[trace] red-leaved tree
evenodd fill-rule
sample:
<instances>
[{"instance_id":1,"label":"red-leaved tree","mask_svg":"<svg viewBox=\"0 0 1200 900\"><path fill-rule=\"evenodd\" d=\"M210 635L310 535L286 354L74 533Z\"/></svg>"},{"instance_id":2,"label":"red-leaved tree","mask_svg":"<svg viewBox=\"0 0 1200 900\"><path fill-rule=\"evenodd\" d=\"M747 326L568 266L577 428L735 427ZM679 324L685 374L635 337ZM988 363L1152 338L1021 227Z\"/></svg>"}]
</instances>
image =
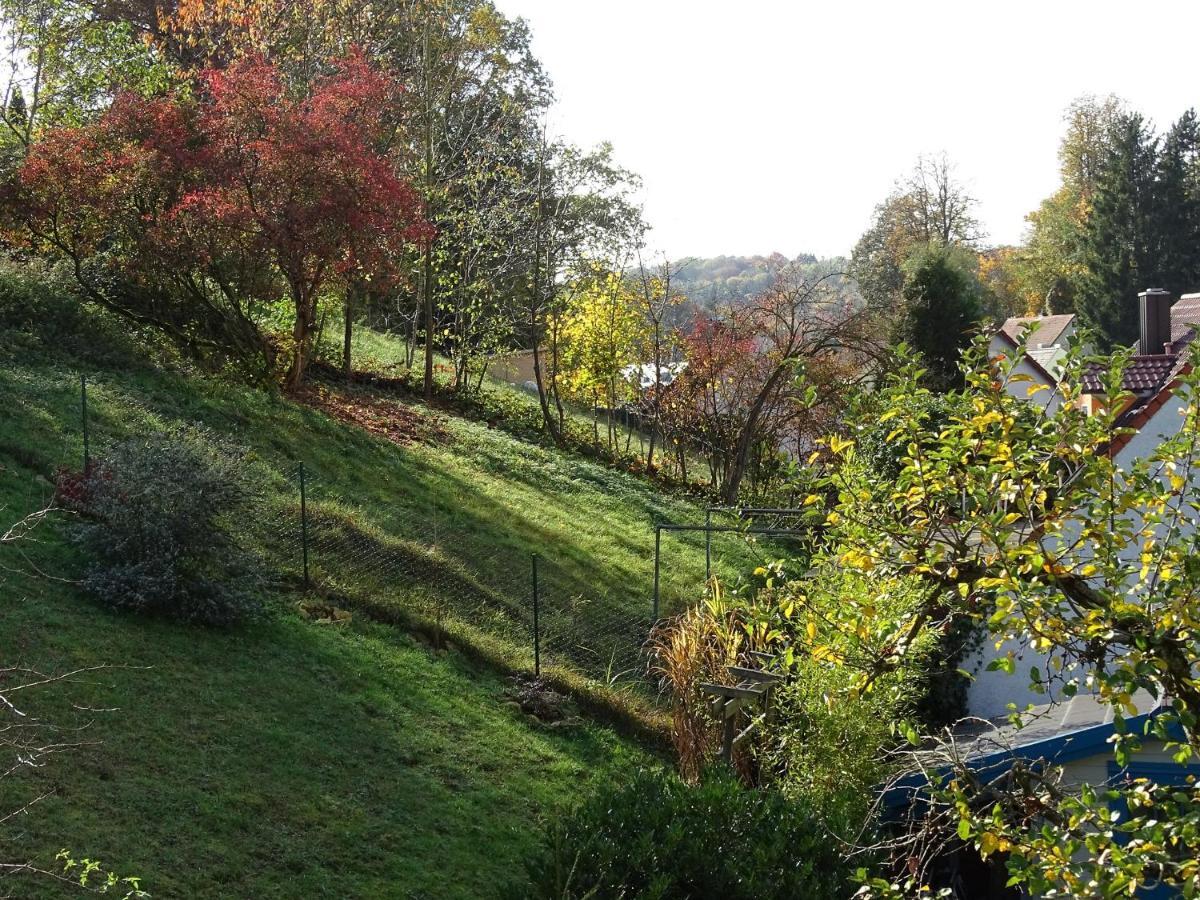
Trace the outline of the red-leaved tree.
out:
<instances>
[{"instance_id":1,"label":"red-leaved tree","mask_svg":"<svg viewBox=\"0 0 1200 900\"><path fill-rule=\"evenodd\" d=\"M865 365L872 343L868 311L853 304L839 275L788 269L780 273L772 286L744 302L731 304L697 320L681 337L688 365L672 389L673 416L679 420L682 409L687 411L688 438L708 455L711 483L719 486L723 501L736 504L745 477L753 466L761 470L782 451L804 457L810 439L829 426L829 419L846 387L869 372Z\"/></svg>"},{"instance_id":2,"label":"red-leaved tree","mask_svg":"<svg viewBox=\"0 0 1200 900\"><path fill-rule=\"evenodd\" d=\"M243 361L255 356L272 373L285 367L288 386L299 385L311 354L318 297L336 281L370 283L379 290L402 277L401 258L408 244L431 237L417 195L382 150L401 86L354 54L334 62L305 96L291 96L273 66L260 59L245 59L224 70L202 72L193 94L147 99L123 94L95 124L49 131L33 148L19 175L11 207L35 241L68 258L87 297L140 322L157 327L194 352L217 351ZM265 323L280 300L286 302L292 324L286 335L271 334Z\"/></svg>"}]
</instances>

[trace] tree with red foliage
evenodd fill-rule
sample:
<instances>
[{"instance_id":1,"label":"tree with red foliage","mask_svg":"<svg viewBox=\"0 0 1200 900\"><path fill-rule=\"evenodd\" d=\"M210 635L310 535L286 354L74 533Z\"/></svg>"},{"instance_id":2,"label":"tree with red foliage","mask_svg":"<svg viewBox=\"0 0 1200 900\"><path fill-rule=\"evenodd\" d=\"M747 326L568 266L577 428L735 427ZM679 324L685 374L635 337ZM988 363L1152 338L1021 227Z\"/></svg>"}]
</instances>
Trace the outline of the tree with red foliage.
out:
<instances>
[{"instance_id":1,"label":"tree with red foliage","mask_svg":"<svg viewBox=\"0 0 1200 900\"><path fill-rule=\"evenodd\" d=\"M792 269L781 272L773 286L753 298L697 320L682 337L688 365L679 382L673 404L689 408L693 430L687 439L707 450L712 484L719 484L723 501L735 504L745 476L756 453L775 455L786 442L795 453L805 441L805 423L825 421L826 416L814 415L814 406L828 407L857 373L867 372L862 363L872 340L868 311L853 306L837 272L816 276Z\"/></svg>"},{"instance_id":2,"label":"tree with red foliage","mask_svg":"<svg viewBox=\"0 0 1200 900\"><path fill-rule=\"evenodd\" d=\"M271 373L277 370L278 344L286 348L286 384L298 386L311 353L317 301L322 290L338 280L385 285L402 277L397 261L410 243L431 237L415 190L397 176L392 162L380 151L400 86L355 54L336 61L305 97L289 96L275 68L260 59L241 60L223 71L207 70L200 75L193 100L181 95L151 99L122 95L94 125L53 130L35 145L19 175L14 208L36 240L70 260L87 297L140 322L156 326L194 352L221 351L242 361L254 353ZM263 333L266 315L285 296L293 325L285 336Z\"/></svg>"}]
</instances>

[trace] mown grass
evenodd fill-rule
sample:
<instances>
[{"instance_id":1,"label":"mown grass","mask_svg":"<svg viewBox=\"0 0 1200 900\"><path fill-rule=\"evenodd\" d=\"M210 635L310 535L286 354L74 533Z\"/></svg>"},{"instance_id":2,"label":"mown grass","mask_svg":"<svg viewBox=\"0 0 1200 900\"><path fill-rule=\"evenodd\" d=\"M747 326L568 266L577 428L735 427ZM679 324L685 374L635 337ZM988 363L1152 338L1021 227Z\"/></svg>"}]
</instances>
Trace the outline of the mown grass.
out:
<instances>
[{"instance_id":1,"label":"mown grass","mask_svg":"<svg viewBox=\"0 0 1200 900\"><path fill-rule=\"evenodd\" d=\"M645 752L603 727L580 720L559 728L537 723L507 703L505 680L456 654L437 654L398 630L359 619L344 627L318 626L289 614L229 632L212 632L107 612L45 581L10 576L4 585L5 661L57 672L100 663L137 667L100 671L26 699L24 711L64 725L82 721L71 704L116 709L87 716L94 724L70 738L99 743L64 754L45 768L5 782L0 794L8 805L46 790L54 792L7 831L3 856L52 866L53 854L63 846L139 876L155 897L484 897L500 884L521 880L520 862L541 823L567 806L582 785L648 762ZM75 896L45 880L30 878L2 887L20 897Z\"/></svg>"},{"instance_id":2,"label":"mown grass","mask_svg":"<svg viewBox=\"0 0 1200 900\"><path fill-rule=\"evenodd\" d=\"M16 787L53 791L27 818L2 853L49 863L60 846L104 860L120 871L137 873L158 897L483 897L520 874L519 862L541 822L567 806L591 780L613 778L650 758L640 744L586 717L558 728L538 724L508 704L506 671L527 667L531 651L518 630L506 633L463 614L451 639L458 652L440 653L413 634L428 634L426 613L454 603L465 591L448 573L468 573L492 595L520 608L531 553L547 559L549 593L606 603L616 616L646 612L650 603L654 521L698 521L699 510L643 481L588 460L521 442L484 424L439 416L431 435L402 447L269 392L195 374L91 368L88 373L92 453L102 455L106 443L175 423L198 423L252 451L251 465L262 495L246 530L276 582L269 618L224 633L102 611L70 586L28 575L29 561L6 551L0 598L0 661L59 671L92 664L125 664L39 697L34 711L56 721L75 721L74 705L116 708L96 715L85 739L100 741L2 789L9 802ZM52 356L27 353L0 363L0 503L10 519L48 499L57 467L78 467L82 455L78 368ZM408 545L432 568L348 569L335 555L312 560L317 579L362 602L348 626L318 626L295 613L299 565L296 465L308 471L314 515L337 511L361 539ZM704 561L700 542L666 537L663 594L681 602L702 590ZM80 562L56 525L30 550L32 563L47 573L72 575ZM622 702L623 695L572 678L588 710ZM47 883L28 882L16 896L59 896ZM744 560L738 549L720 566L730 576Z\"/></svg>"}]
</instances>

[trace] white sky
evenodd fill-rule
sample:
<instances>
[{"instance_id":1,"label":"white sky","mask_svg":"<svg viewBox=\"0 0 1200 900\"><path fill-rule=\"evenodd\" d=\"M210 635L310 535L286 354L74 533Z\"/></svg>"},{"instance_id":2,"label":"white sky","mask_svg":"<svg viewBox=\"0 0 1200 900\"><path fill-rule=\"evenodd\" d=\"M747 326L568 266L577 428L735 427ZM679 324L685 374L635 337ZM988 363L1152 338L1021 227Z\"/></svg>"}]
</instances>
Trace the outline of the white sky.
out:
<instances>
[{"instance_id":1,"label":"white sky","mask_svg":"<svg viewBox=\"0 0 1200 900\"><path fill-rule=\"evenodd\" d=\"M611 140L619 162L642 175L651 246L672 256L770 253L846 254L869 221L872 209L921 152L947 152L974 197L993 243L1017 242L1024 230L1023 216L1055 188L1062 111L1081 93L1118 93L1163 129L1189 106L1200 106L1200 2L1077 0L942 1L934 0L790 2L763 0L495 0L501 11L530 21L535 50L555 82L558 99L551 128L579 145Z\"/></svg>"}]
</instances>

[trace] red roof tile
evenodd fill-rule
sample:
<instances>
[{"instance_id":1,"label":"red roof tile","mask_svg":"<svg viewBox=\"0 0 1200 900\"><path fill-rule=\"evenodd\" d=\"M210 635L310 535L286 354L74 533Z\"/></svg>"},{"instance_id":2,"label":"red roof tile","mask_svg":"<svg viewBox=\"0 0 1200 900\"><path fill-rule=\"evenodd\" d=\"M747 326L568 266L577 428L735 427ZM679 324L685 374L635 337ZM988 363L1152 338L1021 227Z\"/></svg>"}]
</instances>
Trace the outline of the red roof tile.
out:
<instances>
[{"instance_id":1,"label":"red roof tile","mask_svg":"<svg viewBox=\"0 0 1200 900\"><path fill-rule=\"evenodd\" d=\"M1122 389L1141 394L1153 392L1159 389L1175 371L1179 358L1177 354L1162 354L1158 355L1134 355L1123 372ZM1103 389L1103 367L1093 364L1084 372L1082 388L1085 393L1100 393Z\"/></svg>"},{"instance_id":2,"label":"red roof tile","mask_svg":"<svg viewBox=\"0 0 1200 900\"><path fill-rule=\"evenodd\" d=\"M1108 453L1114 457L1132 438L1134 433L1141 430L1169 400L1180 383L1177 377L1191 372L1191 365L1185 362L1173 374L1172 380L1148 400L1142 404L1131 409L1118 422L1119 427L1134 429L1131 433L1124 434L1114 439L1109 446Z\"/></svg>"}]
</instances>

